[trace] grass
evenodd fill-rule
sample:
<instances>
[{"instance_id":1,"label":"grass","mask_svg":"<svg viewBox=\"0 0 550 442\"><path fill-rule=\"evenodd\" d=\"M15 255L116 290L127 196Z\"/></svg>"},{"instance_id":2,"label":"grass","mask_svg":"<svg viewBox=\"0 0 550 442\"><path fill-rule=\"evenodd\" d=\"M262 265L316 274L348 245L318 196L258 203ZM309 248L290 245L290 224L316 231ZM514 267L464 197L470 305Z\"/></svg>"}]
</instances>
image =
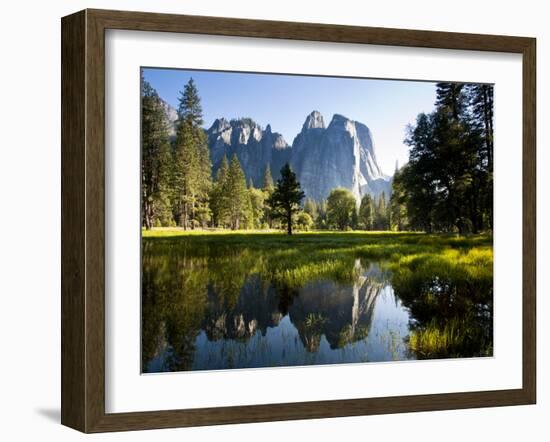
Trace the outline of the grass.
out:
<instances>
[{"instance_id":1,"label":"grass","mask_svg":"<svg viewBox=\"0 0 550 442\"><path fill-rule=\"evenodd\" d=\"M312 279L326 278L337 281L352 281L355 277L354 263L357 258L367 261L387 261L389 270L402 273L402 277L413 277L412 273L436 273L455 278L492 279L492 237L485 235L465 236L449 235L429 235L418 233L376 232L328 232L324 231L301 233L290 236L278 232L205 230L187 231L179 229L156 229L142 232L144 244L154 250L166 253L165 247L174 248L196 257L207 258L218 266L240 260L265 277L292 286L299 286Z\"/></svg>"},{"instance_id":2,"label":"grass","mask_svg":"<svg viewBox=\"0 0 550 442\"><path fill-rule=\"evenodd\" d=\"M209 283L227 307L236 304L245 281L253 274L282 291L295 290L313 281L328 280L344 284L354 283L370 262L377 262L383 271L381 276L390 280L395 293L409 310L413 319L408 347L420 358L489 355L492 351L492 330L493 258L492 237L488 235L461 236L450 234L429 234L405 232L336 232L318 231L299 233L289 236L277 231L244 231L202 230L186 231L174 228L143 231L143 258L144 274L151 275L166 288L168 295L176 289L188 294L197 290L205 290ZM310 327L318 326L320 318L310 317L309 322Z\"/></svg>"},{"instance_id":3,"label":"grass","mask_svg":"<svg viewBox=\"0 0 550 442\"><path fill-rule=\"evenodd\" d=\"M465 337L461 332L461 328L457 320L452 320L441 328L433 322L429 324L426 328L412 332L409 337L409 344L411 349L424 357L436 357L441 354L448 354L453 348L460 347L463 343Z\"/></svg>"},{"instance_id":4,"label":"grass","mask_svg":"<svg viewBox=\"0 0 550 442\"><path fill-rule=\"evenodd\" d=\"M451 357L461 357L462 355L473 356L488 356L492 355L492 344L489 342L484 342L486 338L480 330L473 329L466 320L458 318L453 318L445 324L441 326L434 319L425 327L411 332L408 339L410 350L414 352L422 359L429 359Z\"/></svg>"},{"instance_id":5,"label":"grass","mask_svg":"<svg viewBox=\"0 0 550 442\"><path fill-rule=\"evenodd\" d=\"M295 246L310 248L314 249L319 248L329 253L337 248L339 252L350 252L349 247L365 256L372 257L389 257L393 254L400 255L426 251L440 251L446 248L459 249L467 249L492 245L492 238L487 235L460 236L451 234L436 234L430 235L419 233L354 231L345 232L316 231L300 233L289 236L277 231L261 231L185 230L173 228L160 228L147 231L142 230L143 241L156 241L177 240L197 247L210 244L222 247L226 246L255 249L265 249L271 247L280 249Z\"/></svg>"}]
</instances>

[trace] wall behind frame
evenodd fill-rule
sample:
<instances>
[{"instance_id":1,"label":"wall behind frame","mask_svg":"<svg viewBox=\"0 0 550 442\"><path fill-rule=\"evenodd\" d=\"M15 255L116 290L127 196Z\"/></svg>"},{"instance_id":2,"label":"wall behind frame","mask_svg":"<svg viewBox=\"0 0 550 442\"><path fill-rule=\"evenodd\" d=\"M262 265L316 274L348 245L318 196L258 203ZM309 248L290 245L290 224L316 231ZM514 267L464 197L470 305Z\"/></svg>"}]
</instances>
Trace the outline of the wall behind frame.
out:
<instances>
[{"instance_id":1,"label":"wall behind frame","mask_svg":"<svg viewBox=\"0 0 550 442\"><path fill-rule=\"evenodd\" d=\"M465 0L456 5L444 7L436 1L368 3L349 0L334 2L280 0L275 3L259 3L253 0L213 1L189 0L185 2L136 0L130 3L116 0L33 1L22 0L3 8L0 28L2 51L0 125L2 132L0 171L0 265L2 306L0 323L2 375L0 379L0 409L4 417L0 433L4 440L15 440L38 437L63 441L84 440L85 436L59 425L60 389L60 17L84 8L126 9L159 12L358 25L533 36L538 38L538 215L539 316L550 307L543 294L550 292L550 276L543 271L550 261L550 232L542 227L550 222L550 201L544 194L550 186L550 157L541 146L550 145L550 131L542 122L550 120L550 88L542 79L550 76L550 36L544 2L528 0L508 4L496 1ZM96 440L144 441L156 437L169 441L206 439L278 441L285 437L293 439L310 438L325 442L347 437L383 438L414 441L515 440L544 440L550 431L547 417L550 412L550 386L545 376L538 376L538 405L532 406L305 421L96 435ZM550 328L548 321L538 320L538 373L546 373L550 367Z\"/></svg>"}]
</instances>

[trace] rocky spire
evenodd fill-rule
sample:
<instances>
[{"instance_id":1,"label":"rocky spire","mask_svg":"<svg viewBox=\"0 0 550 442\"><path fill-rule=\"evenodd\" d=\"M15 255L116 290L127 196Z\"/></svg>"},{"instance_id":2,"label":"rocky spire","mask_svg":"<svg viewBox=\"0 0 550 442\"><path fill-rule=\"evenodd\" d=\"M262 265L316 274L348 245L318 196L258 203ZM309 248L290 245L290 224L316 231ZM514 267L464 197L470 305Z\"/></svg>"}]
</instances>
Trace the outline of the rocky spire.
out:
<instances>
[{"instance_id":1,"label":"rocky spire","mask_svg":"<svg viewBox=\"0 0 550 442\"><path fill-rule=\"evenodd\" d=\"M210 132L219 133L229 128L230 127L230 123L226 119L222 117L215 120L212 125L208 131Z\"/></svg>"},{"instance_id":2,"label":"rocky spire","mask_svg":"<svg viewBox=\"0 0 550 442\"><path fill-rule=\"evenodd\" d=\"M325 125L323 117L318 111L314 110L307 117L303 126L302 131L309 129L319 128L324 129Z\"/></svg>"}]
</instances>

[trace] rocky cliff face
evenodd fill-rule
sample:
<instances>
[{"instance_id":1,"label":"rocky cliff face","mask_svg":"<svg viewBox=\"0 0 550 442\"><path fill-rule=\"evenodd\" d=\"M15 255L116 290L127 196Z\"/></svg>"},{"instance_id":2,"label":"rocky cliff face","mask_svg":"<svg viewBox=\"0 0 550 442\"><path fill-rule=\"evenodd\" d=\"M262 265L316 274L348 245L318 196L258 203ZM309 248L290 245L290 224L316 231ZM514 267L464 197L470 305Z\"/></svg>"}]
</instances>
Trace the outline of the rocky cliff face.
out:
<instances>
[{"instance_id":1,"label":"rocky cliff face","mask_svg":"<svg viewBox=\"0 0 550 442\"><path fill-rule=\"evenodd\" d=\"M210 128L206 130L213 169L215 175L224 155L229 159L236 153L248 180L252 179L255 186L261 187L265 170L268 164L275 180L279 175L279 171L286 162L290 163L298 178L307 197L317 200L325 199L334 187L345 187L352 191L358 202L365 193L377 197L383 192L389 197L391 190L391 179L383 174L377 162L372 134L366 125L349 119L336 113L327 126L323 117L319 112L313 111L306 119L299 134L295 138L291 146L285 140L281 134L273 132L269 123L265 129L249 118L227 120L223 118L216 119ZM177 113L166 103L167 119L173 136Z\"/></svg>"},{"instance_id":2,"label":"rocky cliff face","mask_svg":"<svg viewBox=\"0 0 550 442\"><path fill-rule=\"evenodd\" d=\"M251 119L246 118L228 121L223 118L216 120L206 132L207 134L214 174L215 174L220 165L224 155L230 160L232 156L236 154L246 175L247 180L251 178L257 188L262 185L265 169L269 164L274 178L278 177L278 172L286 162L291 162L291 149L280 133L272 132L270 124L264 130Z\"/></svg>"},{"instance_id":3,"label":"rocky cliff face","mask_svg":"<svg viewBox=\"0 0 550 442\"><path fill-rule=\"evenodd\" d=\"M294 140L292 147L292 164L306 194L313 199L319 200L327 197L330 191L336 187L343 187L351 190L358 200L366 193L377 196L383 191L389 192L388 178L383 174L376 160L372 136L368 127L361 123L353 121L339 114L334 115L329 125L325 127L324 119L319 112L314 111L307 117L300 133Z\"/></svg>"},{"instance_id":4,"label":"rocky cliff face","mask_svg":"<svg viewBox=\"0 0 550 442\"><path fill-rule=\"evenodd\" d=\"M161 99L161 105L163 108L166 118L166 124L167 124L170 137L175 137L175 127L178 117L176 109L166 102Z\"/></svg>"}]
</instances>

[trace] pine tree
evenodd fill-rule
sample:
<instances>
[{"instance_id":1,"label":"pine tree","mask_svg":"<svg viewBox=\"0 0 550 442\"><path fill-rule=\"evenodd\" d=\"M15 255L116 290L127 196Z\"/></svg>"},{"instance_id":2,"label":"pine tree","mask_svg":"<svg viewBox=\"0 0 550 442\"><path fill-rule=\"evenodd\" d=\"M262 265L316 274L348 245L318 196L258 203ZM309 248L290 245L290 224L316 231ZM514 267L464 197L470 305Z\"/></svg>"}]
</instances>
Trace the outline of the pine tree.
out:
<instances>
[{"instance_id":1,"label":"pine tree","mask_svg":"<svg viewBox=\"0 0 550 442\"><path fill-rule=\"evenodd\" d=\"M478 231L492 227L492 127L493 111L492 86L479 84L467 85L452 83L437 83L436 109L430 115L420 114L414 127L410 127L405 141L410 147L409 163L401 169L398 177L394 178L393 190L399 189L399 196L392 202L390 210L394 226L399 213L405 216L407 227L431 232L432 230L465 233Z\"/></svg>"},{"instance_id":2,"label":"pine tree","mask_svg":"<svg viewBox=\"0 0 550 442\"><path fill-rule=\"evenodd\" d=\"M417 117L415 126L409 126L405 144L410 145L409 164L402 168L399 180L407 195L406 207L410 225L415 230L423 230L430 233L434 227L435 206L440 195L436 186L438 179L438 163L436 141L434 135L434 113L429 115L421 112ZM399 179L394 178L394 187Z\"/></svg>"},{"instance_id":3,"label":"pine tree","mask_svg":"<svg viewBox=\"0 0 550 442\"><path fill-rule=\"evenodd\" d=\"M199 162L198 177L198 186L197 215L197 219L205 228L207 223L211 220L211 210L209 206L209 195L212 189L212 164L210 158L210 151L208 146L208 142L206 134L202 127L202 114L195 115L196 120L201 122L200 124L197 122L194 127L194 133L198 151ZM200 108L200 98L198 104Z\"/></svg>"},{"instance_id":4,"label":"pine tree","mask_svg":"<svg viewBox=\"0 0 550 442\"><path fill-rule=\"evenodd\" d=\"M362 197L359 210L359 223L367 230L372 230L373 228L374 217L373 200L370 194L367 194Z\"/></svg>"},{"instance_id":5,"label":"pine tree","mask_svg":"<svg viewBox=\"0 0 550 442\"><path fill-rule=\"evenodd\" d=\"M278 180L274 190L268 201L270 207L272 212L272 216L283 219L286 224L288 235L292 235L292 222L293 215L300 211L300 203L306 194L300 189L300 184L297 180L295 174L287 162L280 171L281 176Z\"/></svg>"},{"instance_id":6,"label":"pine tree","mask_svg":"<svg viewBox=\"0 0 550 442\"><path fill-rule=\"evenodd\" d=\"M263 227L264 221L264 212L265 194L263 190L250 187L248 190L251 208L252 228L259 229Z\"/></svg>"},{"instance_id":7,"label":"pine tree","mask_svg":"<svg viewBox=\"0 0 550 442\"><path fill-rule=\"evenodd\" d=\"M274 184L269 164L267 164L264 174L263 185L262 189L270 194L273 192L274 188Z\"/></svg>"},{"instance_id":8,"label":"pine tree","mask_svg":"<svg viewBox=\"0 0 550 442\"><path fill-rule=\"evenodd\" d=\"M469 87L468 93L471 110L471 124L480 139L478 145L478 172L476 175L477 181L476 185L479 192L477 198L479 214L477 218L478 226L478 230L482 229L485 223L488 228L492 229L493 211L493 102L493 86L486 84L474 84Z\"/></svg>"},{"instance_id":9,"label":"pine tree","mask_svg":"<svg viewBox=\"0 0 550 442\"><path fill-rule=\"evenodd\" d=\"M209 206L209 198L212 188L212 167L206 135L200 127L197 133L197 141L199 161L198 180L198 193L196 213L196 219L204 228L211 219L211 209Z\"/></svg>"},{"instance_id":10,"label":"pine tree","mask_svg":"<svg viewBox=\"0 0 550 442\"><path fill-rule=\"evenodd\" d=\"M458 120L463 114L466 104L465 97L463 93L464 84L458 83L436 83L436 106L444 109L451 114L454 120Z\"/></svg>"},{"instance_id":11,"label":"pine tree","mask_svg":"<svg viewBox=\"0 0 550 442\"><path fill-rule=\"evenodd\" d=\"M230 226L232 230L238 230L250 215L250 202L245 175L241 167L236 154L234 154L231 160L228 171L226 182L223 191L224 192L223 199L227 206L229 220Z\"/></svg>"},{"instance_id":12,"label":"pine tree","mask_svg":"<svg viewBox=\"0 0 550 442\"><path fill-rule=\"evenodd\" d=\"M390 199L390 207L389 211L390 215L390 229L393 230L401 231L405 230L408 226L406 203L406 195L407 195L402 183L402 171L398 169L396 164L396 170L393 177L392 184L392 193Z\"/></svg>"},{"instance_id":13,"label":"pine tree","mask_svg":"<svg viewBox=\"0 0 550 442\"><path fill-rule=\"evenodd\" d=\"M166 224L170 217L169 213L170 201L170 185L171 157L168 130L166 118L160 97L150 84L142 78L141 102L142 106L142 123L141 127L142 147L141 185L142 191L142 223L148 230L156 223L161 223L161 218Z\"/></svg>"},{"instance_id":14,"label":"pine tree","mask_svg":"<svg viewBox=\"0 0 550 442\"><path fill-rule=\"evenodd\" d=\"M174 190L175 210L180 224L185 229L192 227L197 223L204 225L209 219L210 210L208 204L208 196L211 189L211 165L205 132L202 128L202 109L198 92L192 77L180 93L174 157Z\"/></svg>"},{"instance_id":15,"label":"pine tree","mask_svg":"<svg viewBox=\"0 0 550 442\"><path fill-rule=\"evenodd\" d=\"M217 172L216 179L212 187L210 199L210 206L212 211L213 225L223 227L228 223L228 202L226 196L227 177L229 172L229 164L225 155L222 158L221 164Z\"/></svg>"},{"instance_id":16,"label":"pine tree","mask_svg":"<svg viewBox=\"0 0 550 442\"><path fill-rule=\"evenodd\" d=\"M386 206L386 201L385 192L382 192L378 199L377 204L375 210L374 222L376 230L389 230L388 221L388 216Z\"/></svg>"},{"instance_id":17,"label":"pine tree","mask_svg":"<svg viewBox=\"0 0 550 442\"><path fill-rule=\"evenodd\" d=\"M192 127L201 127L203 123L202 112L202 108L198 91L198 90L192 77L184 87L184 92L180 91L179 103L177 111L179 121L188 121Z\"/></svg>"},{"instance_id":18,"label":"pine tree","mask_svg":"<svg viewBox=\"0 0 550 442\"><path fill-rule=\"evenodd\" d=\"M274 189L274 185L269 164L267 164L264 172L263 185L262 189L264 193L264 201L266 201L270 198L273 193ZM264 213L263 217L265 222L267 223L269 228L273 228L273 218L271 209L268 204L264 204Z\"/></svg>"},{"instance_id":19,"label":"pine tree","mask_svg":"<svg viewBox=\"0 0 550 442\"><path fill-rule=\"evenodd\" d=\"M484 84L475 84L470 87L468 92L470 104L472 109L473 125L481 132L485 145L484 155L487 162L487 169L492 171L493 149L493 110L494 94L492 85Z\"/></svg>"}]
</instances>

